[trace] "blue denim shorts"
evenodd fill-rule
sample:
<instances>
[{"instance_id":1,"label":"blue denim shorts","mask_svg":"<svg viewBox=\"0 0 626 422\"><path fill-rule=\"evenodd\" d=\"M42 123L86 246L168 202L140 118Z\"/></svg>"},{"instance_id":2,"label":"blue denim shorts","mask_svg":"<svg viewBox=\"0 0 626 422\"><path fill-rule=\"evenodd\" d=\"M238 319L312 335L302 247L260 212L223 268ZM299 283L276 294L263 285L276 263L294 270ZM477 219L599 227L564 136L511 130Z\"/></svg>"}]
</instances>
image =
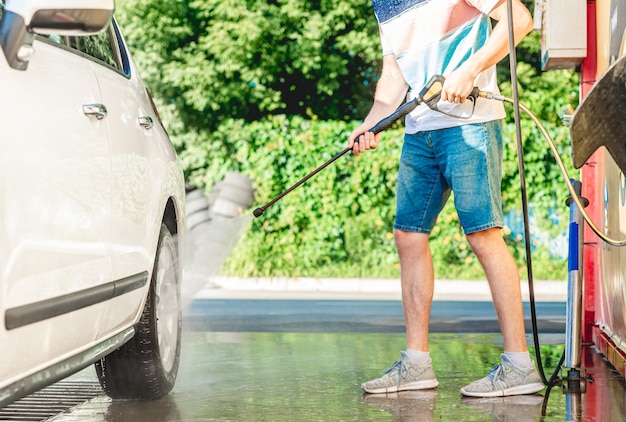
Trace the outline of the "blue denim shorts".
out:
<instances>
[{"instance_id":1,"label":"blue denim shorts","mask_svg":"<svg viewBox=\"0 0 626 422\"><path fill-rule=\"evenodd\" d=\"M398 230L429 234L434 226L438 216L450 196L451 191L454 192L454 202L463 231L467 234L503 225L501 188L503 147L502 142L502 122L498 120L489 122L466 125L405 135L400 163L398 179L396 220L394 226Z\"/></svg>"}]
</instances>

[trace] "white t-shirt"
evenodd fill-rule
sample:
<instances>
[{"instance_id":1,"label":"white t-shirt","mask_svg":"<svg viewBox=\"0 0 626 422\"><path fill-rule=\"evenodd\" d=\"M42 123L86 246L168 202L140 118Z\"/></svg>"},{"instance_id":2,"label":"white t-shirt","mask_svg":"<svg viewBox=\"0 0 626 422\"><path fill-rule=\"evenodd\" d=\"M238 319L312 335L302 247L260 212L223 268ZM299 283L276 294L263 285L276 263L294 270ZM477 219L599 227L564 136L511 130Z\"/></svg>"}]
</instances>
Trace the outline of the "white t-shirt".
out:
<instances>
[{"instance_id":1,"label":"white t-shirt","mask_svg":"<svg viewBox=\"0 0 626 422\"><path fill-rule=\"evenodd\" d=\"M491 31L490 19L488 14L499 0L373 0L373 6L379 25L383 55L394 54L405 79L410 87L407 100L412 100L433 75L439 74L445 76L455 70L476 51L484 45ZM431 110L425 105L421 105L406 117L406 132L411 133L495 120L506 117L502 102L478 98L472 118L466 119L459 119ZM474 83L480 90L498 93L495 65L478 75Z\"/></svg>"}]
</instances>

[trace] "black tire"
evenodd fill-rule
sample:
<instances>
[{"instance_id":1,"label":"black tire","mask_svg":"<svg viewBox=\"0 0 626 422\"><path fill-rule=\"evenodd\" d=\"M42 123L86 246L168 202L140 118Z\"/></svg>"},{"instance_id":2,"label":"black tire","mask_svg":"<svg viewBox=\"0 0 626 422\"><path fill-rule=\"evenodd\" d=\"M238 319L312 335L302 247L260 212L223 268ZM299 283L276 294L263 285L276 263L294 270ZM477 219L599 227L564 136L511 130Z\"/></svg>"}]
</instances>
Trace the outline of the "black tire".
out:
<instances>
[{"instance_id":1,"label":"black tire","mask_svg":"<svg viewBox=\"0 0 626 422\"><path fill-rule=\"evenodd\" d=\"M170 392L175 383L179 365L180 353L182 318L180 298L180 277L176 244L167 227L162 225L150 287L141 318L136 327L136 334L130 341L117 350L95 363L96 372L103 389L112 399L143 399L152 400L162 398Z\"/></svg>"}]
</instances>

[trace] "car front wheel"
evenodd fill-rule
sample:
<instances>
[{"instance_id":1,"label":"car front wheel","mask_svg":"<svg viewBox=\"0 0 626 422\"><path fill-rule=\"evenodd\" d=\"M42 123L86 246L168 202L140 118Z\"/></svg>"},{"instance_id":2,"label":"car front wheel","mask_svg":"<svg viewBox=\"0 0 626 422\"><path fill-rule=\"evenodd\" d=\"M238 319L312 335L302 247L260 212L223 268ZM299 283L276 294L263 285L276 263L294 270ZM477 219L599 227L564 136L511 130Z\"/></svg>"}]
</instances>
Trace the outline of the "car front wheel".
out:
<instances>
[{"instance_id":1,"label":"car front wheel","mask_svg":"<svg viewBox=\"0 0 626 422\"><path fill-rule=\"evenodd\" d=\"M140 320L137 325L135 337L119 349L97 362L95 366L99 380L105 392L112 398L129 399L158 399L168 394L174 386L179 364L181 337L181 313L178 259L176 244L167 227L162 225L149 292Z\"/></svg>"}]
</instances>

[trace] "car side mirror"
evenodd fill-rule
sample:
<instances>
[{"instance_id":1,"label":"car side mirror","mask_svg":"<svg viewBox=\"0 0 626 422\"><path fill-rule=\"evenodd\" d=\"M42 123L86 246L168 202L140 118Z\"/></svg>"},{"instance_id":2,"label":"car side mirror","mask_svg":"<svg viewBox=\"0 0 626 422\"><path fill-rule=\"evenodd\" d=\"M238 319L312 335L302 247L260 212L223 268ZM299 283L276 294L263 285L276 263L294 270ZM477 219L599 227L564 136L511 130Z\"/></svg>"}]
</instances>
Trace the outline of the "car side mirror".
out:
<instances>
[{"instance_id":1,"label":"car side mirror","mask_svg":"<svg viewBox=\"0 0 626 422\"><path fill-rule=\"evenodd\" d=\"M7 0L0 22L0 45L8 62L14 69L25 70L33 53L33 42L35 34L48 35L52 34L65 35L91 35L99 32L106 28L111 21L114 9L114 0Z\"/></svg>"}]
</instances>

